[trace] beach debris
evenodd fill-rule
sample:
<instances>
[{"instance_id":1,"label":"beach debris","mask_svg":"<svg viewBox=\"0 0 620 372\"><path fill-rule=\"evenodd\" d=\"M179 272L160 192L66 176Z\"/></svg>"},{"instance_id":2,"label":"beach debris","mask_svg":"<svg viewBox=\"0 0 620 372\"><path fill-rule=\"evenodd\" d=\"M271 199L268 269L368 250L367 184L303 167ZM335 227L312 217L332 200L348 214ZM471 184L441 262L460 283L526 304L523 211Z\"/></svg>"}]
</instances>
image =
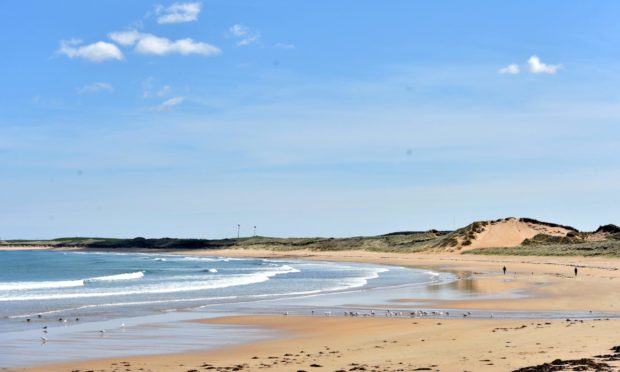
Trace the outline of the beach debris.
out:
<instances>
[{"instance_id":1,"label":"beach debris","mask_svg":"<svg viewBox=\"0 0 620 372\"><path fill-rule=\"evenodd\" d=\"M566 360L556 359L550 363L546 363L534 366L526 367L515 370L512 372L546 372L561 371L569 369L574 370L581 370L586 371L590 370L595 371L613 371L612 367L608 364L603 362L598 362L591 358L580 358L582 359Z\"/></svg>"}]
</instances>

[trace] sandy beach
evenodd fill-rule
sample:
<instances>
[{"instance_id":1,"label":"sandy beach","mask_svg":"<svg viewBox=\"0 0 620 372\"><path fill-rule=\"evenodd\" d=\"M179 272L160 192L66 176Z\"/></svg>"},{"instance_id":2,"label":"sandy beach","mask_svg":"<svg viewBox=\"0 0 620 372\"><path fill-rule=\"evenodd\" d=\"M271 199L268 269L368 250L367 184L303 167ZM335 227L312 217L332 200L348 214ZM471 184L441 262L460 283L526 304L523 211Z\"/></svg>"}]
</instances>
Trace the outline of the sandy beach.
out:
<instances>
[{"instance_id":1,"label":"sandy beach","mask_svg":"<svg viewBox=\"0 0 620 372\"><path fill-rule=\"evenodd\" d=\"M179 354L99 359L52 365L28 369L32 371L174 371L233 370L308 371L312 370L347 371L362 370L391 371L435 370L446 371L508 371L558 360L574 360L615 353L609 349L619 344L620 321L604 319L572 320L549 320L463 319L359 317L353 318L338 316L253 316L249 315L204 320L211 323L243 325L279 330L282 336L277 339L215 350ZM294 258L311 260L368 262L445 270L461 274L463 285L473 286L482 293L497 293L517 289L528 293L528 297L501 300L445 301L426 303L422 306L437 308L539 311L617 311L620 306L620 290L618 286L620 260L603 258L557 257L516 257L378 253L362 251L332 252L248 250L184 251L183 254L247 257ZM415 302L419 309L420 298L395 298L394 302L400 306ZM617 369L619 362L596 359L591 363L604 362ZM580 269L576 278L573 271L575 265ZM508 269L505 276L500 269L505 265Z\"/></svg>"}]
</instances>

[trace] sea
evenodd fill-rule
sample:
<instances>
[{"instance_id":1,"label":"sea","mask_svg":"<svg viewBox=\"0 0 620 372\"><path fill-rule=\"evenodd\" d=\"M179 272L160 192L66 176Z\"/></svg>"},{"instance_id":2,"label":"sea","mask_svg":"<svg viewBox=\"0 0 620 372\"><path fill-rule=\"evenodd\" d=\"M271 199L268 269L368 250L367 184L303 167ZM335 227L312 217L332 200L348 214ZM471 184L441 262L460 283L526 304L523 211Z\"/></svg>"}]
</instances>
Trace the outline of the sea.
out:
<instances>
[{"instance_id":1,"label":"sea","mask_svg":"<svg viewBox=\"0 0 620 372\"><path fill-rule=\"evenodd\" d=\"M59 314L69 320L81 316L86 320L167 311L218 304L249 302L288 297L296 297L392 286L405 283L432 284L449 278L436 272L368 264L244 258L211 257L184 255L138 253L30 251L2 251L0 255L0 316L5 319L35 319ZM1 322L0 331L11 331L11 322Z\"/></svg>"}]
</instances>

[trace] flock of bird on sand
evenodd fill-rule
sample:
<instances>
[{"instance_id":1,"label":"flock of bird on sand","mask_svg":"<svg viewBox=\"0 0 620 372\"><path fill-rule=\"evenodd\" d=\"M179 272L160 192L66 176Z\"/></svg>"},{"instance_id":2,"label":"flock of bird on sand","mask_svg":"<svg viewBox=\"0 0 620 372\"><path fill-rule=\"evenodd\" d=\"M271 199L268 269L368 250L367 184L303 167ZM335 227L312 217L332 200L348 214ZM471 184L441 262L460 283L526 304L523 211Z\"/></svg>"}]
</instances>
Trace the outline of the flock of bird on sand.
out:
<instances>
[{"instance_id":1,"label":"flock of bird on sand","mask_svg":"<svg viewBox=\"0 0 620 372\"><path fill-rule=\"evenodd\" d=\"M429 311L424 310L406 311L394 311L387 309L382 313L386 317L407 317L411 318L422 317L450 317L450 312L446 311L429 310ZM373 310L363 312L357 311L345 311L341 314L345 317L374 317L378 314ZM42 332L45 334L39 338L43 344L48 343L48 339L46 336L48 333L48 325L42 327ZM71 321L65 318L58 318L58 322L65 325ZM331 311L324 311L323 316L331 316L335 314ZM471 316L471 312L463 312L461 317L466 318ZM105 329L101 329L96 332L102 336L107 332ZM120 328L124 330L125 328L125 323L121 323ZM31 323L33 319L27 318L25 322ZM282 314L287 317L290 313L286 311ZM80 318L76 317L73 322L79 322ZM315 310L311 310L311 314L316 315ZM37 315L40 320L43 315ZM490 316L492 319L493 315L491 312Z\"/></svg>"}]
</instances>

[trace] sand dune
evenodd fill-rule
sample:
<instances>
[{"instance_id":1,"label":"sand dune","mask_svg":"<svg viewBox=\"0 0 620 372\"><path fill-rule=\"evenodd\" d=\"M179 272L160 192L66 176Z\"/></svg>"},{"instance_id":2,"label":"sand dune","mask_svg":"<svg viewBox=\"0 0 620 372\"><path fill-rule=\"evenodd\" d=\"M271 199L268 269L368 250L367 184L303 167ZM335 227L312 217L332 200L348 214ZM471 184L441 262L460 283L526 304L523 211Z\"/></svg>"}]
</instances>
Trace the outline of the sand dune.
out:
<instances>
[{"instance_id":1,"label":"sand dune","mask_svg":"<svg viewBox=\"0 0 620 372\"><path fill-rule=\"evenodd\" d=\"M520 245L525 239L530 239L539 234L543 234L563 237L574 230L564 227L547 225L543 223L527 222L525 220L513 218L509 218L503 220L491 222L485 226L483 231L477 234L470 245L462 247L464 250L477 248L500 247L514 247Z\"/></svg>"}]
</instances>

